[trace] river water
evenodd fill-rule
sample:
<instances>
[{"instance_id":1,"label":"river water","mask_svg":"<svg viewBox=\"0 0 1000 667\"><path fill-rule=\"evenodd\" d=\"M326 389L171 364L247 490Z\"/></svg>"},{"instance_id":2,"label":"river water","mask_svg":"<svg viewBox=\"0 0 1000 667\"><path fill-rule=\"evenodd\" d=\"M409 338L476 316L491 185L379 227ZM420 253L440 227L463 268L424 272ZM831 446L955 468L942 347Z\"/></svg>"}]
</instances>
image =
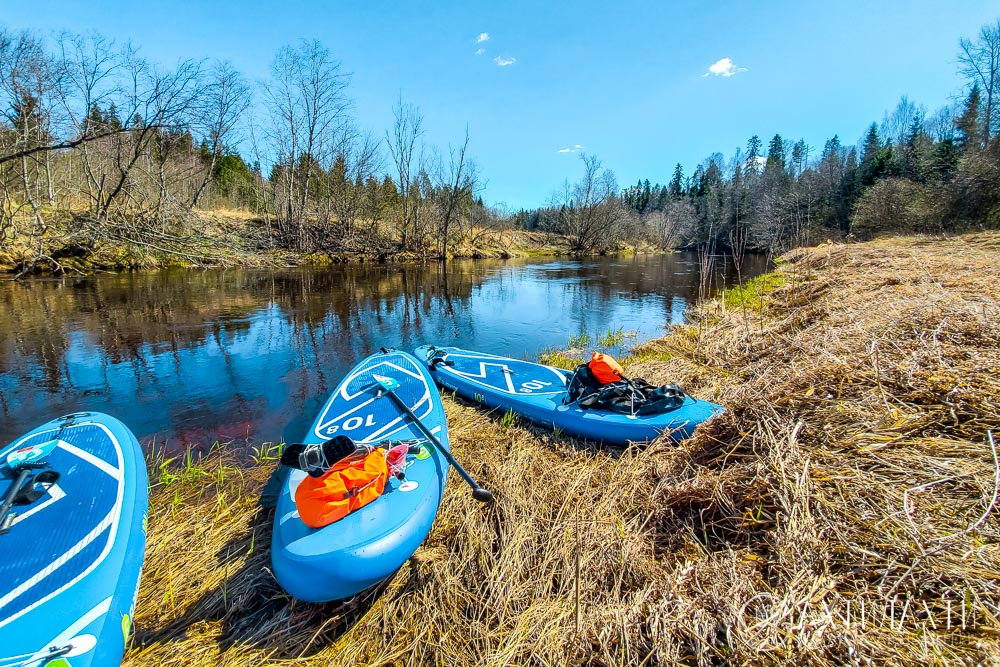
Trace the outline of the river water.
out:
<instances>
[{"instance_id":1,"label":"river water","mask_svg":"<svg viewBox=\"0 0 1000 667\"><path fill-rule=\"evenodd\" d=\"M702 292L735 282L735 270L721 258L703 280L697 254L581 260L543 259L453 261L447 264L356 265L278 270L180 270L0 284L0 442L6 442L55 416L84 409L106 412L122 419L147 446L209 445L216 440L297 441L305 432L330 391L358 360L384 346L410 350L421 344L453 345L531 359L546 349L566 347L571 336L585 332L595 338L608 330L634 331L633 343L662 335L666 325L683 321L685 310ZM766 269L764 258L750 258L741 267L744 280Z\"/></svg>"}]
</instances>

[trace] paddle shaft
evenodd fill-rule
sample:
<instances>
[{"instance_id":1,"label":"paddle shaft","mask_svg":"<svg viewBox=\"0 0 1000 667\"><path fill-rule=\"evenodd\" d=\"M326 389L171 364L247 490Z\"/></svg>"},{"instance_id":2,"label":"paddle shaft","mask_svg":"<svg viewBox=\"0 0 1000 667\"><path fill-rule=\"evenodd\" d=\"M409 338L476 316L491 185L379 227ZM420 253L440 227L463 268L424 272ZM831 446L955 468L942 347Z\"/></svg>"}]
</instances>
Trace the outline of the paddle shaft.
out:
<instances>
[{"instance_id":1,"label":"paddle shaft","mask_svg":"<svg viewBox=\"0 0 1000 667\"><path fill-rule=\"evenodd\" d=\"M493 502L493 495L477 483L465 469L461 466L448 449L443 446L437 438L394 391L379 384L379 389L387 394L393 401L414 423L417 427L439 451L472 489L474 498L482 502Z\"/></svg>"}]
</instances>

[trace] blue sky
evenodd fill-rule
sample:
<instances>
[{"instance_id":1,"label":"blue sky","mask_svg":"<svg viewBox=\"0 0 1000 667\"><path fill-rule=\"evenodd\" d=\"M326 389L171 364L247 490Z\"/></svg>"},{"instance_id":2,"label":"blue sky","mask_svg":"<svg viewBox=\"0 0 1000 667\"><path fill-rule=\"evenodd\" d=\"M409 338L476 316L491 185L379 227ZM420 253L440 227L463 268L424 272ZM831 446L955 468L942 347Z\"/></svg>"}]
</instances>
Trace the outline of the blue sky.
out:
<instances>
[{"instance_id":1,"label":"blue sky","mask_svg":"<svg viewBox=\"0 0 1000 667\"><path fill-rule=\"evenodd\" d=\"M755 132L766 141L778 131L787 139L803 138L818 150L834 132L850 144L904 94L933 110L961 92L956 60L959 37L974 37L982 25L1000 16L997 0L780 2L527 2L347 2L230 0L144 3L66 0L0 0L0 24L10 29L97 31L119 40L131 39L149 58L167 65L187 57L228 59L250 79L263 79L276 49L299 38L320 39L353 75L350 90L360 124L380 134L391 124L391 108L399 95L418 106L425 118L425 141L443 148L460 140L468 124L471 151L485 180L484 199L516 208L542 205L564 179L576 180L581 170L578 153L558 151L581 146L615 172L622 187L643 178L666 183L677 161L689 172L715 150L729 155ZM723 58L730 58L732 76L704 74Z\"/></svg>"}]
</instances>

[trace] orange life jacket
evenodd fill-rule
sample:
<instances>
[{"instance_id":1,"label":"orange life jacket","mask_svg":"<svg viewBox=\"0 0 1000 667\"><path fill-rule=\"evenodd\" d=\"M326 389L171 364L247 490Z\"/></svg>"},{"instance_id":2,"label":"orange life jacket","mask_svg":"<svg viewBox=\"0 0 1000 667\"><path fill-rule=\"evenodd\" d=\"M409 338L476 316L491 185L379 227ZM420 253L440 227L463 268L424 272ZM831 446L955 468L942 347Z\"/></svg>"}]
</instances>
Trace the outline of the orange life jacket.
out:
<instances>
[{"instance_id":1,"label":"orange life jacket","mask_svg":"<svg viewBox=\"0 0 1000 667\"><path fill-rule=\"evenodd\" d=\"M596 379L603 384L608 384L620 381L622 379L623 369L617 361L609 355L598 352L594 352L591 360L588 364L588 368Z\"/></svg>"},{"instance_id":2,"label":"orange life jacket","mask_svg":"<svg viewBox=\"0 0 1000 667\"><path fill-rule=\"evenodd\" d=\"M389 472L384 448L377 448L367 453L355 454L339 461L320 477L306 476L300 483L295 494L295 500L299 515L303 522L313 528L319 528L330 524L377 499L384 491Z\"/></svg>"}]
</instances>

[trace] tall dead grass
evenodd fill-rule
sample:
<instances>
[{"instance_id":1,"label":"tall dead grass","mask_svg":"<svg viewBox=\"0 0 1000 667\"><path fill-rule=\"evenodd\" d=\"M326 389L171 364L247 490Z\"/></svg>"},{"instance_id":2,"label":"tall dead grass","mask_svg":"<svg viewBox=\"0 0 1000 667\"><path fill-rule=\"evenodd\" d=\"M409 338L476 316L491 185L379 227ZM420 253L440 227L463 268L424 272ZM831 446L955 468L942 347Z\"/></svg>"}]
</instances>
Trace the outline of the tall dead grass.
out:
<instances>
[{"instance_id":1,"label":"tall dead grass","mask_svg":"<svg viewBox=\"0 0 1000 667\"><path fill-rule=\"evenodd\" d=\"M651 381L682 381L693 394L722 402L728 410L679 447L660 443L618 452L567 441L446 400L454 453L498 499L492 508L476 504L458 478L451 480L434 528L414 557L382 588L347 604L313 605L295 602L280 592L268 570L271 514L256 504L273 462L241 466L232 451L214 454L170 477L153 489L148 553L136 618L137 636L125 664L465 665L838 664L998 664L1000 527L995 508L998 468L988 432L1000 432L999 234L941 239L900 239L798 250L786 256L765 288L699 305L692 322L637 350L625 369Z\"/></svg>"}]
</instances>

